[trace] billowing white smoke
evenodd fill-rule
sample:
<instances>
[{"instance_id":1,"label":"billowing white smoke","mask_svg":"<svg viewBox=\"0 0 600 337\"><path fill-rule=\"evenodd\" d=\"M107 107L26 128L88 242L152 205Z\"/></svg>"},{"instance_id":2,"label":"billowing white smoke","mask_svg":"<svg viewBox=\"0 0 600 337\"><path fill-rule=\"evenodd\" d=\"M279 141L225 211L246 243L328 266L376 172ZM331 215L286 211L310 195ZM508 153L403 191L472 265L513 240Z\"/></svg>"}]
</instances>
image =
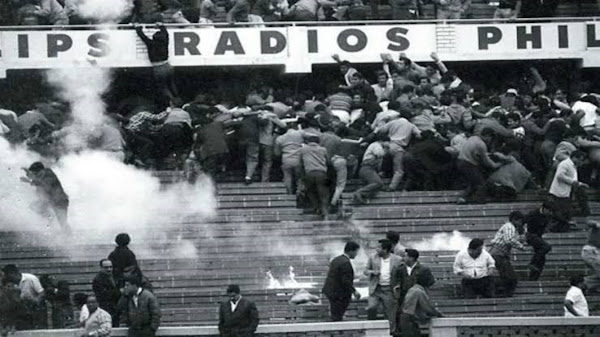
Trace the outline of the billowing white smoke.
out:
<instances>
[{"instance_id":1,"label":"billowing white smoke","mask_svg":"<svg viewBox=\"0 0 600 337\"><path fill-rule=\"evenodd\" d=\"M87 242L100 239L105 243L111 243L116 233L127 232L132 236L132 247L149 250L144 254L147 259L149 254L154 255L153 246L162 250L167 249L167 256L188 257L196 258L196 250L192 243L172 235L155 235L155 232L162 233L175 232L182 225L176 224L186 216L195 216L199 221L214 215L216 204L212 182L204 176L194 185L190 185L185 182L170 185L166 188L161 188L160 181L149 173L116 161L98 152L83 152L85 153L67 155L60 160L56 173L62 180L63 186L70 196L69 220L80 240Z\"/></svg>"},{"instance_id":2,"label":"billowing white smoke","mask_svg":"<svg viewBox=\"0 0 600 337\"><path fill-rule=\"evenodd\" d=\"M40 201L34 187L18 180L25 173L20 169L41 158L23 148L11 148L4 138L0 138L0 169L4 172L0 176L0 231L33 231L37 233L29 236L33 243L44 239L46 245L53 248L64 248L74 260L90 254L83 254L82 249L91 244L104 244L110 248L117 233L128 232L132 238L132 247L141 258L164 257L197 258L197 251L191 237L183 238L175 234L183 226L178 224L185 216L194 216L198 222L213 216L217 207L211 180L202 175L195 186L183 182L161 187L159 180L149 173L116 161L100 152L86 152L65 155L53 168L70 199L69 212L69 224L73 231L73 237L66 236L53 219L42 217L34 206ZM195 228L189 228L190 235L204 235ZM107 256L109 250L96 252L101 256ZM44 161L49 167L52 162Z\"/></svg>"},{"instance_id":3,"label":"billowing white smoke","mask_svg":"<svg viewBox=\"0 0 600 337\"><path fill-rule=\"evenodd\" d=\"M46 77L48 84L57 89L56 94L62 99L70 104L72 121L63 131L62 143L68 151L85 149L88 141L88 137L93 129L105 122L104 114L106 106L101 96L109 89L111 82L111 74L109 69L89 66L84 69L54 69L50 70L46 73Z\"/></svg>"},{"instance_id":4,"label":"billowing white smoke","mask_svg":"<svg viewBox=\"0 0 600 337\"><path fill-rule=\"evenodd\" d=\"M39 213L34 211L35 204L39 201L35 191L30 185L19 181L25 174L21 167L27 167L33 162L40 158L36 154L29 152L24 147L12 148L4 138L0 137L0 173L0 229L17 229L24 230L33 229L37 227L44 226L48 221L42 217Z\"/></svg>"},{"instance_id":5,"label":"billowing white smoke","mask_svg":"<svg viewBox=\"0 0 600 337\"><path fill-rule=\"evenodd\" d=\"M411 248L416 249L420 251L458 251L463 249L467 247L471 239L463 235L461 232L454 230L452 234L446 233L438 233L433 235L430 239L426 239L416 242L409 242L405 244L407 248Z\"/></svg>"},{"instance_id":6,"label":"billowing white smoke","mask_svg":"<svg viewBox=\"0 0 600 337\"><path fill-rule=\"evenodd\" d=\"M117 23L128 16L129 16L133 7L133 0L77 0L75 5L77 14L85 19L90 19L97 23Z\"/></svg>"}]
</instances>

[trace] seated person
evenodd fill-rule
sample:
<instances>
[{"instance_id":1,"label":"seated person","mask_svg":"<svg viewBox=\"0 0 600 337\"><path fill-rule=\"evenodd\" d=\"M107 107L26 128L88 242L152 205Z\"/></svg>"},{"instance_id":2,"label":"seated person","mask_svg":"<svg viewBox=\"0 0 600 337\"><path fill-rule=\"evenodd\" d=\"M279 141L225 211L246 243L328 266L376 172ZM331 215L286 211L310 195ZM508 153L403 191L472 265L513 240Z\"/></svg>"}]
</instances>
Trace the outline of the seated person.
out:
<instances>
[{"instance_id":1,"label":"seated person","mask_svg":"<svg viewBox=\"0 0 600 337\"><path fill-rule=\"evenodd\" d=\"M470 298L481 297L490 298L494 296L494 283L490 275L492 274L495 268L495 262L491 255L483 248L484 240L476 238L470 242L467 250L461 250L456 256L453 268L455 274L462 277L461 285L465 298Z\"/></svg>"}]
</instances>

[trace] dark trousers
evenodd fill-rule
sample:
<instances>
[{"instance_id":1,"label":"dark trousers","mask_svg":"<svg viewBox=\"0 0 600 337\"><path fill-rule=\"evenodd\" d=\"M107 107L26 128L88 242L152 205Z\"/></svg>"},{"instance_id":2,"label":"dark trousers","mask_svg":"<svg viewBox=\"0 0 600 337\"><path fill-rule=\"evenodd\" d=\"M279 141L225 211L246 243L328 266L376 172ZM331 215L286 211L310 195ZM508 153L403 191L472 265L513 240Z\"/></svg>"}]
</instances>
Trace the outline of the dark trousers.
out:
<instances>
[{"instance_id":1,"label":"dark trousers","mask_svg":"<svg viewBox=\"0 0 600 337\"><path fill-rule=\"evenodd\" d=\"M479 279L471 279L463 278L461 282L463 293L466 298L476 298L477 296L481 296L485 298L490 298L494 297L495 291L494 283L491 277L487 276Z\"/></svg>"},{"instance_id":2,"label":"dark trousers","mask_svg":"<svg viewBox=\"0 0 600 337\"><path fill-rule=\"evenodd\" d=\"M468 162L462 160L458 160L457 164L457 168L461 176L466 179L467 187L464 193L464 198L469 202L485 202L485 180L481 170L479 167Z\"/></svg>"},{"instance_id":3,"label":"dark trousers","mask_svg":"<svg viewBox=\"0 0 600 337\"><path fill-rule=\"evenodd\" d=\"M362 197L370 198L374 196L384 186L383 182L376 169L367 165L365 165L360 167L359 174L360 178L367 184L354 193L358 194Z\"/></svg>"},{"instance_id":4,"label":"dark trousers","mask_svg":"<svg viewBox=\"0 0 600 337\"><path fill-rule=\"evenodd\" d=\"M497 282L498 287L502 289L502 293L501 294L507 297L512 297L518 282L517 280L517 276L511 263L509 257L504 256L500 255L492 255L495 261L496 268L499 274L498 284Z\"/></svg>"},{"instance_id":5,"label":"dark trousers","mask_svg":"<svg viewBox=\"0 0 600 337\"><path fill-rule=\"evenodd\" d=\"M530 264L530 276L529 274L531 280L537 280L541 274L545 265L546 261L546 255L551 251L551 247L549 243L544 240L540 235L536 234L526 233L526 241L529 245L533 247L534 252Z\"/></svg>"},{"instance_id":6,"label":"dark trousers","mask_svg":"<svg viewBox=\"0 0 600 337\"><path fill-rule=\"evenodd\" d=\"M185 123L166 123L155 136L155 158L158 160L162 160L170 156L174 156L176 159L176 165L180 168L185 160L190 152L193 141L193 135L191 127Z\"/></svg>"},{"instance_id":7,"label":"dark trousers","mask_svg":"<svg viewBox=\"0 0 600 337\"><path fill-rule=\"evenodd\" d=\"M68 224L68 201L67 203L55 204L52 205L52 209L53 209L56 216L57 221L61 227L64 231L69 232L70 228Z\"/></svg>"},{"instance_id":8,"label":"dark trousers","mask_svg":"<svg viewBox=\"0 0 600 337\"><path fill-rule=\"evenodd\" d=\"M154 143L151 138L136 132L126 132L126 140L128 147L134 154L138 158L142 161L145 161L149 159L153 159L154 155Z\"/></svg>"},{"instance_id":9,"label":"dark trousers","mask_svg":"<svg viewBox=\"0 0 600 337\"><path fill-rule=\"evenodd\" d=\"M400 328L402 337L421 337L422 335L416 317L408 314L402 313L400 316Z\"/></svg>"},{"instance_id":10,"label":"dark trousers","mask_svg":"<svg viewBox=\"0 0 600 337\"><path fill-rule=\"evenodd\" d=\"M351 301L351 297L341 298L331 298L327 297L330 303L330 310L331 320L335 322L336 321L342 321L345 313Z\"/></svg>"},{"instance_id":11,"label":"dark trousers","mask_svg":"<svg viewBox=\"0 0 600 337\"><path fill-rule=\"evenodd\" d=\"M174 98L179 96L178 91L175 84L174 78L174 69L168 62L161 65L153 66L153 74L155 82L155 89L157 95L162 95L162 99L170 100ZM168 101L164 102L168 104Z\"/></svg>"},{"instance_id":12,"label":"dark trousers","mask_svg":"<svg viewBox=\"0 0 600 337\"><path fill-rule=\"evenodd\" d=\"M214 179L219 173L223 171L222 169L225 167L224 164L226 161L226 154L216 154L203 159L202 162L202 171Z\"/></svg>"},{"instance_id":13,"label":"dark trousers","mask_svg":"<svg viewBox=\"0 0 600 337\"><path fill-rule=\"evenodd\" d=\"M305 176L305 183L307 194L311 202L313 209L320 211L322 215L328 215L329 211L329 190L327 186L327 173L322 171L317 171L313 170L306 173Z\"/></svg>"}]
</instances>

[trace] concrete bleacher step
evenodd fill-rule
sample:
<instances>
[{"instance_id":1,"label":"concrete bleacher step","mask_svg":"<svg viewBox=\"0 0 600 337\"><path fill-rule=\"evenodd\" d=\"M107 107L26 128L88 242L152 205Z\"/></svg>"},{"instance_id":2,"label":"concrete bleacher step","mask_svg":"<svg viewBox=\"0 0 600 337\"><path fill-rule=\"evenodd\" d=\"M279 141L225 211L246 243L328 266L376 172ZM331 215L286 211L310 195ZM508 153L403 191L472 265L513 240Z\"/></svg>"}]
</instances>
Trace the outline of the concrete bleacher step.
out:
<instances>
[{"instance_id":1,"label":"concrete bleacher step","mask_svg":"<svg viewBox=\"0 0 600 337\"><path fill-rule=\"evenodd\" d=\"M166 255L162 258L138 256L142 270L152 283L163 309L165 325L215 324L219 301L223 300L223 286L234 282L241 285L246 296L256 301L266 322L304 322L325 321L328 316L327 299L318 305L292 306L288 302L295 289L266 289L268 282L266 273L269 269L279 280L284 280L292 265L299 281L316 283L310 292L319 295L328 267L330 257L319 248L329 242L358 238L367 252L389 229L400 232L402 244L408 244L441 232L448 233L458 229L467 237L480 236L488 241L506 220L509 212L514 209L526 211L536 208L546 195L535 192L524 193L514 202L493 203L482 205L454 205L460 191L409 192L381 193L365 205L353 206L354 216L346 221L316 221L295 207L295 197L286 194L282 183L254 183L248 187L240 183L226 183L217 185L219 208L218 215L209 221L193 215L182 217L175 213L172 220L157 220L155 233L145 242ZM568 276L574 272L590 273L580 257L581 248L587 237L586 230L567 233L548 233L545 237L553 246L553 251L548 255L546 268L539 281L526 281L531 252L518 252L511 258L520 281L513 299L465 300L458 298L460 278L453 274L452 265L456 251L421 251L421 262L429 266L437 279L436 285L431 289L431 296L447 316L498 316L503 315L528 316L562 314L562 301L568 286ZM24 270L38 274L49 273L71 281L71 291L91 291L91 281L98 269L97 260L112 251L113 244L83 245L75 247L79 255L74 257L46 248L43 242L19 243L19 237L25 233L0 233L0 255L4 264L15 260ZM181 239L192 243L198 249L199 255L186 259L171 259L166 256ZM348 314L348 320L366 318L366 301L352 302ZM597 192L591 192L593 215L600 215ZM367 286L367 279L361 276L356 285ZM176 175L165 174L161 179L178 179ZM359 185L355 181L350 181L348 192Z\"/></svg>"}]
</instances>

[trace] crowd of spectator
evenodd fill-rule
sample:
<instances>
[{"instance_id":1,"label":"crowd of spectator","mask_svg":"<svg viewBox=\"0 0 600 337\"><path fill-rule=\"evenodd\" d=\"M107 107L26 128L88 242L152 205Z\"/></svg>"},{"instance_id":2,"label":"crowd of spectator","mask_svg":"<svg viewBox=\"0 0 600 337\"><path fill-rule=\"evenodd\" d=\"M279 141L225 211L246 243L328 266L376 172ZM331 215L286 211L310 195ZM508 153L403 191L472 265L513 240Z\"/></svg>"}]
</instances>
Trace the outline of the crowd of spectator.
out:
<instances>
[{"instance_id":1,"label":"crowd of spectator","mask_svg":"<svg viewBox=\"0 0 600 337\"><path fill-rule=\"evenodd\" d=\"M376 0L236 0L134 0L131 14L122 23L132 22L147 23L159 22L181 24L197 23L206 24L222 21L231 22L250 22L254 23L288 21L337 21L377 19L407 20L430 19L457 19L474 17L472 6L472 0L390 0L386 3ZM5 25L49 25L90 24L99 23L81 15L78 7L83 0L6 0L0 6L0 24ZM502 19L553 17L559 4L558 0L540 1L503 0L495 3L483 3L488 7L495 10L488 11L491 18ZM382 4L389 5L390 12L385 14L379 9ZM224 9L224 15L217 14ZM425 9L433 7L432 11Z\"/></svg>"},{"instance_id":2,"label":"crowd of spectator","mask_svg":"<svg viewBox=\"0 0 600 337\"><path fill-rule=\"evenodd\" d=\"M389 54L382 54L382 67L375 73L376 83L372 85L354 65L334 55L333 59L339 64L340 78L326 93L294 92L259 84L242 93L233 92L220 99L210 93L202 93L186 104L179 96L168 60L160 59L153 67L156 103L126 102L117 107L119 113L107 114L107 122L91 130L87 146L106 153L120 161L151 169L183 169L192 184L201 171L216 179L226 172L246 171L239 176L247 185L258 180L266 183L281 176L289 194L297 195L299 207L326 218L339 209L348 179L359 178L365 183L353 195L352 203L361 204L381 191L465 189L458 203L484 203L490 200L513 200L526 189L548 191L547 207L556 220L552 228L557 231L567 231L574 211L589 216L586 189L599 183L598 169L600 162L600 124L598 95L591 93L575 93L569 96L561 88L551 88L537 69L532 67L519 84L497 92L482 91L465 82L432 52L432 63L425 66L412 61L403 53L396 59ZM58 103L44 103L20 115L8 110L0 110L0 128L4 137L14 143L25 142L30 148L48 156L61 152L57 140L65 123L66 107ZM158 41L165 31L161 26L153 41ZM573 199L579 207L571 207Z\"/></svg>"},{"instance_id":3,"label":"crowd of spectator","mask_svg":"<svg viewBox=\"0 0 600 337\"><path fill-rule=\"evenodd\" d=\"M100 269L92 281L93 294L77 293L71 297L69 282L65 280L59 280L48 274L38 276L21 272L15 264L5 265L2 269L2 289L0 293L0 337L18 330L82 328L81 336L96 336L103 337L110 336L112 327L117 327L122 323L129 328L129 336L153 337L160 324L161 312L149 280L142 274L135 255L128 247L130 240L129 234L121 233L115 239L117 246L106 259L100 260ZM74 313L79 313L77 318Z\"/></svg>"}]
</instances>

